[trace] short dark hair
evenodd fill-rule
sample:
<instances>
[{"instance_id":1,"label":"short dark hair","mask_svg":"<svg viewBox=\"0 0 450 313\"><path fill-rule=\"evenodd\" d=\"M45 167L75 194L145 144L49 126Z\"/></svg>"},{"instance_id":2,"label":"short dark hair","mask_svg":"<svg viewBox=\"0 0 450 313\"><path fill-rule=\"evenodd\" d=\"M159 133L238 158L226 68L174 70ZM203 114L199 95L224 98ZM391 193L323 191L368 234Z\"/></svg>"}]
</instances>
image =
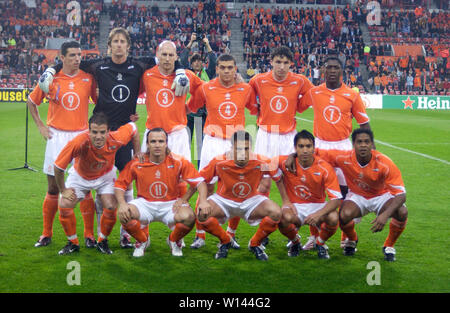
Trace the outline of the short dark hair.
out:
<instances>
[{"instance_id":1,"label":"short dark hair","mask_svg":"<svg viewBox=\"0 0 450 313\"><path fill-rule=\"evenodd\" d=\"M69 48L81 48L81 46L79 42L72 40L73 41L69 41L65 42L62 44L60 49L61 55L66 56Z\"/></svg>"},{"instance_id":2,"label":"short dark hair","mask_svg":"<svg viewBox=\"0 0 450 313\"><path fill-rule=\"evenodd\" d=\"M338 62L341 68L342 69L343 69L343 65L341 61L338 57L334 56L331 56L327 57L324 64L327 64L330 60L334 60Z\"/></svg>"},{"instance_id":3,"label":"short dark hair","mask_svg":"<svg viewBox=\"0 0 450 313\"><path fill-rule=\"evenodd\" d=\"M314 147L315 145L315 138L312 133L304 129L303 130L297 133L294 138L294 146L295 148L299 139L306 139L310 140L313 144Z\"/></svg>"},{"instance_id":4,"label":"short dark hair","mask_svg":"<svg viewBox=\"0 0 450 313\"><path fill-rule=\"evenodd\" d=\"M231 141L232 145L235 145L237 141L248 141L251 143L252 143L252 139L251 134L244 130L239 130L232 134Z\"/></svg>"},{"instance_id":5,"label":"short dark hair","mask_svg":"<svg viewBox=\"0 0 450 313\"><path fill-rule=\"evenodd\" d=\"M199 53L195 53L191 56L190 61L190 63L192 63L199 60L202 61L202 57Z\"/></svg>"},{"instance_id":6,"label":"short dark hair","mask_svg":"<svg viewBox=\"0 0 450 313\"><path fill-rule=\"evenodd\" d=\"M148 138L150 133L157 132L163 132L165 134L166 138L166 144L168 141L168 135L166 131L162 128L158 127L154 127L156 128L153 128L147 132L146 138L146 142L148 142Z\"/></svg>"},{"instance_id":7,"label":"short dark hair","mask_svg":"<svg viewBox=\"0 0 450 313\"><path fill-rule=\"evenodd\" d=\"M276 48L271 52L270 59L272 60L277 56L282 57L286 57L289 61L293 62L294 58L294 56L291 50L286 46L281 46Z\"/></svg>"},{"instance_id":8,"label":"short dark hair","mask_svg":"<svg viewBox=\"0 0 450 313\"><path fill-rule=\"evenodd\" d=\"M90 117L89 122L89 129L91 124L95 124L100 125L106 124L108 129L109 129L109 123L108 118L104 112L97 112L99 113L95 113Z\"/></svg>"},{"instance_id":9,"label":"short dark hair","mask_svg":"<svg viewBox=\"0 0 450 313\"><path fill-rule=\"evenodd\" d=\"M227 61L233 61L236 66L236 61L234 57L230 54L221 54L217 59L216 63L217 65L222 61L226 62Z\"/></svg>"},{"instance_id":10,"label":"short dark hair","mask_svg":"<svg viewBox=\"0 0 450 313\"><path fill-rule=\"evenodd\" d=\"M353 131L351 136L352 138L352 143L355 143L356 139L359 134L365 134L369 135L370 138L373 143L374 141L374 135L371 129L363 128L358 128Z\"/></svg>"}]
</instances>

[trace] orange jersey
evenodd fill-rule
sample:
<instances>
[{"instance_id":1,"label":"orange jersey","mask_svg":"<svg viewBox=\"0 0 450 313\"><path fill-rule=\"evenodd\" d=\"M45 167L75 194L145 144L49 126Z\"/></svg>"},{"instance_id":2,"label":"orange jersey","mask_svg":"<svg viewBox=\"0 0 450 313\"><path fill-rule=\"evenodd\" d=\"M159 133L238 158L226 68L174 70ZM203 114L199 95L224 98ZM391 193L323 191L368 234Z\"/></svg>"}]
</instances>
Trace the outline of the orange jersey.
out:
<instances>
[{"instance_id":1,"label":"orange jersey","mask_svg":"<svg viewBox=\"0 0 450 313\"><path fill-rule=\"evenodd\" d=\"M257 189L263 177L270 177L276 175L276 170L272 171L269 170L270 159L268 159L262 156L255 154L253 156L245 167L240 167L235 164L234 160L226 159L226 154L217 156L205 167L199 172L205 179L207 183L211 182L216 176L218 179L217 194L225 198L238 202L242 202L258 194Z\"/></svg>"},{"instance_id":2,"label":"orange jersey","mask_svg":"<svg viewBox=\"0 0 450 313\"><path fill-rule=\"evenodd\" d=\"M146 125L147 129L151 129L157 127L161 127L168 133L184 128L187 124L186 105L186 95L180 96L175 96L174 92L171 87L175 78L175 73L166 76L160 73L159 66L155 66L143 73L142 82L146 95L147 118ZM190 81L190 94L194 94L196 90L202 83L201 79L192 72L186 69L186 74Z\"/></svg>"},{"instance_id":3,"label":"orange jersey","mask_svg":"<svg viewBox=\"0 0 450 313\"><path fill-rule=\"evenodd\" d=\"M89 97L95 102L97 101L96 90L96 84L93 76L80 70L75 76L68 76L61 71L55 74L53 82L50 87L47 95L39 88L38 83L29 96L29 100L36 105L40 105L45 96L49 99L49 104L47 118L47 125L60 130L67 131L78 131L88 129Z\"/></svg>"},{"instance_id":4,"label":"orange jersey","mask_svg":"<svg viewBox=\"0 0 450 313\"><path fill-rule=\"evenodd\" d=\"M218 77L198 87L194 96L189 103L189 108L194 112L205 105L208 113L205 123L204 132L213 137L217 136L226 139L230 138L235 131L244 129L245 125L245 108L249 109L252 114L256 114L257 111L255 95L252 88L249 84L245 83L236 84L230 87L224 87L220 82Z\"/></svg>"},{"instance_id":5,"label":"orange jersey","mask_svg":"<svg viewBox=\"0 0 450 313\"><path fill-rule=\"evenodd\" d=\"M310 89L315 86L303 75L289 72L285 80L280 82L274 79L272 71L256 75L248 82L253 88L259 100L259 115L257 121L258 126L268 132L288 133L296 128L296 121L295 116L297 111L301 112L299 106L301 97Z\"/></svg>"},{"instance_id":6,"label":"orange jersey","mask_svg":"<svg viewBox=\"0 0 450 313\"><path fill-rule=\"evenodd\" d=\"M302 98L301 103L302 110L306 110L311 105L314 111L314 135L321 140L330 141L340 141L349 138L352 131L352 118L354 117L359 124L364 124L369 122L369 118L366 112L364 104L358 92L350 88L343 83L340 88L334 90L328 89L324 83L309 90L307 94Z\"/></svg>"},{"instance_id":7,"label":"orange jersey","mask_svg":"<svg viewBox=\"0 0 450 313\"><path fill-rule=\"evenodd\" d=\"M111 171L114 165L116 152L121 147L125 145L130 141L137 131L136 125L131 122L120 127L117 131L109 132L105 144L102 148L98 149L93 145L89 136L89 131L86 131L77 136L66 145L62 150L55 161L54 165L64 171L74 158L74 168L80 176L88 180L94 180Z\"/></svg>"},{"instance_id":8,"label":"orange jersey","mask_svg":"<svg viewBox=\"0 0 450 313\"><path fill-rule=\"evenodd\" d=\"M177 186L182 180L187 181L191 186L195 187L204 180L197 171L192 163L180 156L171 153L166 157L164 161L158 164L151 162L147 154L143 163L136 159L129 162L120 174L118 179L115 183L115 187L125 191L131 182L136 181L137 192L137 196L145 199L148 201L169 201L177 199L179 192Z\"/></svg>"},{"instance_id":9,"label":"orange jersey","mask_svg":"<svg viewBox=\"0 0 450 313\"><path fill-rule=\"evenodd\" d=\"M296 158L296 167L297 171L295 175L287 170L285 164L288 156L279 156L278 171L274 178L277 181L283 177L284 183L289 200L293 203L325 203L327 194L329 200L339 199L342 198L338 181L335 171L330 164L318 157L315 157L313 164L306 169L301 166Z\"/></svg>"},{"instance_id":10,"label":"orange jersey","mask_svg":"<svg viewBox=\"0 0 450 313\"><path fill-rule=\"evenodd\" d=\"M343 172L350 191L369 199L370 198L376 197L388 192L394 195L400 194L406 192L400 171L390 158L379 152L372 149L372 157L370 162L366 166L361 166L358 162L354 151L344 152L335 158L333 166L341 168Z\"/></svg>"}]
</instances>

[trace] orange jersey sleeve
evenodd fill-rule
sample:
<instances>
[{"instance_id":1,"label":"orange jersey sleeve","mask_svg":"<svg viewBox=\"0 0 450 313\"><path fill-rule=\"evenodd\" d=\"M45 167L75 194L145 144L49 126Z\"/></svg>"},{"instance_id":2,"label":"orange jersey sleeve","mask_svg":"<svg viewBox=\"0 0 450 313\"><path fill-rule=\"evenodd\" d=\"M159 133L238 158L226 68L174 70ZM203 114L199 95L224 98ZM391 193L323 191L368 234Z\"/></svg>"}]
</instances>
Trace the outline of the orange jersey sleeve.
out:
<instances>
[{"instance_id":1,"label":"orange jersey sleeve","mask_svg":"<svg viewBox=\"0 0 450 313\"><path fill-rule=\"evenodd\" d=\"M186 181L192 186L196 186L204 180L197 171L192 163L178 155L170 154L163 162L156 164L150 161L147 154L145 157L144 162L140 162L136 159L129 162L125 168L120 174L118 179L115 183L115 187L126 191L128 185L134 180L136 181L137 192L137 196L145 199L148 201L170 201L178 198L178 185L182 179Z\"/></svg>"},{"instance_id":2,"label":"orange jersey sleeve","mask_svg":"<svg viewBox=\"0 0 450 313\"><path fill-rule=\"evenodd\" d=\"M369 199L375 197L380 196L385 193L388 192L394 195L406 193L406 191L400 171L391 159L378 151L372 150L372 159L367 165L361 166L358 162L354 151L351 151L338 156L335 161L336 165L342 169L350 191Z\"/></svg>"},{"instance_id":3,"label":"orange jersey sleeve","mask_svg":"<svg viewBox=\"0 0 450 313\"><path fill-rule=\"evenodd\" d=\"M214 177L218 177L217 194L225 198L238 202L242 202L258 194L257 189L263 177L270 177L271 174L265 166L269 162L261 157L252 158L245 167L240 167L236 166L233 160L227 160L224 155L216 157L204 168L199 173L204 177L206 182L211 182Z\"/></svg>"},{"instance_id":4,"label":"orange jersey sleeve","mask_svg":"<svg viewBox=\"0 0 450 313\"><path fill-rule=\"evenodd\" d=\"M204 132L209 135L214 137L218 137L226 139L231 137L234 132L245 128L245 107L251 111L257 109L254 105L255 101L255 95L253 90L248 84L244 83L237 84L230 87L223 87L218 78L216 78L206 83L205 83L197 89L190 106L194 112L205 105L208 113L205 123Z\"/></svg>"},{"instance_id":5,"label":"orange jersey sleeve","mask_svg":"<svg viewBox=\"0 0 450 313\"><path fill-rule=\"evenodd\" d=\"M316 156L312 165L306 169L301 166L296 158L296 163L297 173L295 174L289 172L286 168L285 164L288 156L280 156L279 161L279 175L282 175L287 194L291 202L296 203L322 203L326 201L326 197L327 195L329 200L333 200L342 198L338 181L334 169L328 163Z\"/></svg>"},{"instance_id":6,"label":"orange jersey sleeve","mask_svg":"<svg viewBox=\"0 0 450 313\"><path fill-rule=\"evenodd\" d=\"M303 110L312 105L314 112L314 135L322 140L329 141L340 141L349 138L352 130L352 119L355 118L359 124L363 124L369 122L369 118L367 114L359 93L349 88L344 84L339 88L335 90L328 89L324 83L311 89L301 101L299 106Z\"/></svg>"},{"instance_id":7,"label":"orange jersey sleeve","mask_svg":"<svg viewBox=\"0 0 450 313\"><path fill-rule=\"evenodd\" d=\"M285 80L280 82L274 79L272 71L256 75L251 79L249 83L253 88L257 97L259 105L259 115L257 121L258 126L269 132L284 133L290 132L296 128L296 121L295 116L297 111L299 111L299 101L313 85L310 82L304 75L297 74L289 72Z\"/></svg>"},{"instance_id":8,"label":"orange jersey sleeve","mask_svg":"<svg viewBox=\"0 0 450 313\"><path fill-rule=\"evenodd\" d=\"M180 96L175 96L174 92L171 87L176 74L166 75L161 74L158 65L144 72L142 79L143 86L146 93L147 118L146 125L147 129L151 129L157 127L161 127L168 133L184 128L187 124L186 109L186 95ZM195 74L188 70L185 71L190 81L190 94L195 94L196 89L203 83Z\"/></svg>"},{"instance_id":9,"label":"orange jersey sleeve","mask_svg":"<svg viewBox=\"0 0 450 313\"><path fill-rule=\"evenodd\" d=\"M30 101L39 106L45 96L49 99L49 105L47 117L47 125L60 130L69 131L77 131L87 129L88 125L89 98L92 98L95 103L97 99L96 94L96 84L93 76L80 70L75 76L69 76L59 71L55 76L52 84L49 89L49 92L46 96L37 85L33 91L29 96Z\"/></svg>"},{"instance_id":10,"label":"orange jersey sleeve","mask_svg":"<svg viewBox=\"0 0 450 313\"><path fill-rule=\"evenodd\" d=\"M122 126L116 131L110 132L107 136L105 145L101 148L96 148L91 142L88 131L84 132L76 137L65 146L55 161L55 166L63 170L65 170L70 162L74 159L74 168L80 176L88 180L96 179L112 170L115 160L115 156L118 149L128 143L137 131L136 125L131 122Z\"/></svg>"}]
</instances>

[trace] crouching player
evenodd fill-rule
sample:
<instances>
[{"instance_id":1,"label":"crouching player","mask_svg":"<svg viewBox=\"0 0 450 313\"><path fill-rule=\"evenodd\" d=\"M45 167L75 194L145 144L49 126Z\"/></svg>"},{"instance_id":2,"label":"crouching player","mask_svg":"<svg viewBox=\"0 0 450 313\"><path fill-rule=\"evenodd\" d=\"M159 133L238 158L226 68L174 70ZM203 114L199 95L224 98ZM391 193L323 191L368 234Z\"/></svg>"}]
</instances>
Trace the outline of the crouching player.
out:
<instances>
[{"instance_id":1,"label":"crouching player","mask_svg":"<svg viewBox=\"0 0 450 313\"><path fill-rule=\"evenodd\" d=\"M113 254L108 245L107 238L111 232L116 222L116 201L114 195L114 182L116 178L116 169L114 165L116 152L121 147L126 145L132 140L134 148L140 149L139 135L135 124L131 122L124 125L116 131L110 132L107 117L102 113L96 113L89 120L89 130L78 135L65 146L58 156L54 164L55 179L61 195L59 202L60 221L69 242L58 254L67 254L79 251L79 243L76 231L76 220L73 210L76 204L83 199L89 191L94 190L99 194L104 208L100 221L100 232L97 245L99 251L106 254ZM65 169L74 160L73 170L71 170L65 183L64 176Z\"/></svg>"},{"instance_id":2,"label":"crouching player","mask_svg":"<svg viewBox=\"0 0 450 313\"><path fill-rule=\"evenodd\" d=\"M200 172L208 184L217 180L218 185L216 193L207 198L211 207L198 209L197 218L206 231L220 239L220 245L218 251L215 255L216 259L226 258L233 239L220 225L224 223L229 219L237 216L247 221L251 226L260 225L249 243L249 249L258 260L269 260L264 248L261 244L263 240L276 230L281 217L281 209L275 202L258 193L258 188L263 177L269 177L275 174L275 170L269 171L270 159L264 159L251 151L251 135L245 131L236 131L231 138L232 146L230 152L213 158ZM192 193L190 189L187 194Z\"/></svg>"},{"instance_id":3,"label":"crouching player","mask_svg":"<svg viewBox=\"0 0 450 313\"><path fill-rule=\"evenodd\" d=\"M337 209L341 202L342 196L340 192L338 180L334 170L327 162L314 155L315 147L315 140L313 135L305 129L294 136L294 145L296 153L296 173L292 173L286 169L286 161L289 156L280 156L278 171L274 177L283 202L282 209L282 216L279 226L279 231L293 243L289 246L288 255L292 257L298 256L301 249L300 239L298 235L298 230L302 225L307 224L319 228L319 236L315 239L319 258L329 259L328 248L325 243L336 231L338 227L338 216ZM325 200L327 194L329 202Z\"/></svg>"},{"instance_id":4,"label":"crouching player","mask_svg":"<svg viewBox=\"0 0 450 313\"><path fill-rule=\"evenodd\" d=\"M197 187L199 191L199 208L208 209L209 205L206 200L207 188L203 178L199 174L191 162L178 155L171 153L168 149L168 134L161 128L153 128L147 132L147 152L142 156L142 160L136 159L129 162L121 173L115 184L115 193L119 207L119 219L125 230L137 240L133 254L134 257L142 257L150 244L150 236L146 232L148 223L158 221L163 223L173 230L166 240L173 256L182 256L182 240L191 230L195 223L195 216L185 197L178 199L179 191L178 186L182 180L187 182L193 187ZM134 181L136 182L137 198L127 203L124 198L127 187Z\"/></svg>"},{"instance_id":5,"label":"crouching player","mask_svg":"<svg viewBox=\"0 0 450 313\"><path fill-rule=\"evenodd\" d=\"M340 222L340 229L348 236L349 240L344 247L344 255L350 256L354 255L358 238L354 228L353 219L364 216L371 212L375 213L376 217L371 223L371 232L377 232L382 231L389 218L392 218L389 227L389 232L382 249L386 261L395 261L395 250L394 245L405 228L407 222L408 210L404 204L406 200L406 192L400 171L393 161L383 154L373 149L374 138L372 131L360 128L352 132L353 151L337 156L334 165L341 168L348 184L349 192L344 200L339 214Z\"/></svg>"}]
</instances>

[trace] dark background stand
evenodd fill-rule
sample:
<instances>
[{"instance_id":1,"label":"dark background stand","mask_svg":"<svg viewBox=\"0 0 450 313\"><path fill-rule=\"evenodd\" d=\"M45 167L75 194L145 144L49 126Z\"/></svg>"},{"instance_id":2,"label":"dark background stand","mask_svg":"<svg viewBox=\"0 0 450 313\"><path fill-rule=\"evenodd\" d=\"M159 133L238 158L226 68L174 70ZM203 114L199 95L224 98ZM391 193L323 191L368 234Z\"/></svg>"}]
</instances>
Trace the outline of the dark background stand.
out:
<instances>
[{"instance_id":1,"label":"dark background stand","mask_svg":"<svg viewBox=\"0 0 450 313\"><path fill-rule=\"evenodd\" d=\"M28 165L28 107L26 103L25 105L26 110L25 129L25 161L23 166L21 167L8 169L11 170L16 170L25 169L36 172L38 171ZM29 93L30 80L29 73L29 68L31 67L32 63L31 55L31 51L26 55L25 60L26 73L27 77L27 82L25 87L28 95Z\"/></svg>"}]
</instances>

